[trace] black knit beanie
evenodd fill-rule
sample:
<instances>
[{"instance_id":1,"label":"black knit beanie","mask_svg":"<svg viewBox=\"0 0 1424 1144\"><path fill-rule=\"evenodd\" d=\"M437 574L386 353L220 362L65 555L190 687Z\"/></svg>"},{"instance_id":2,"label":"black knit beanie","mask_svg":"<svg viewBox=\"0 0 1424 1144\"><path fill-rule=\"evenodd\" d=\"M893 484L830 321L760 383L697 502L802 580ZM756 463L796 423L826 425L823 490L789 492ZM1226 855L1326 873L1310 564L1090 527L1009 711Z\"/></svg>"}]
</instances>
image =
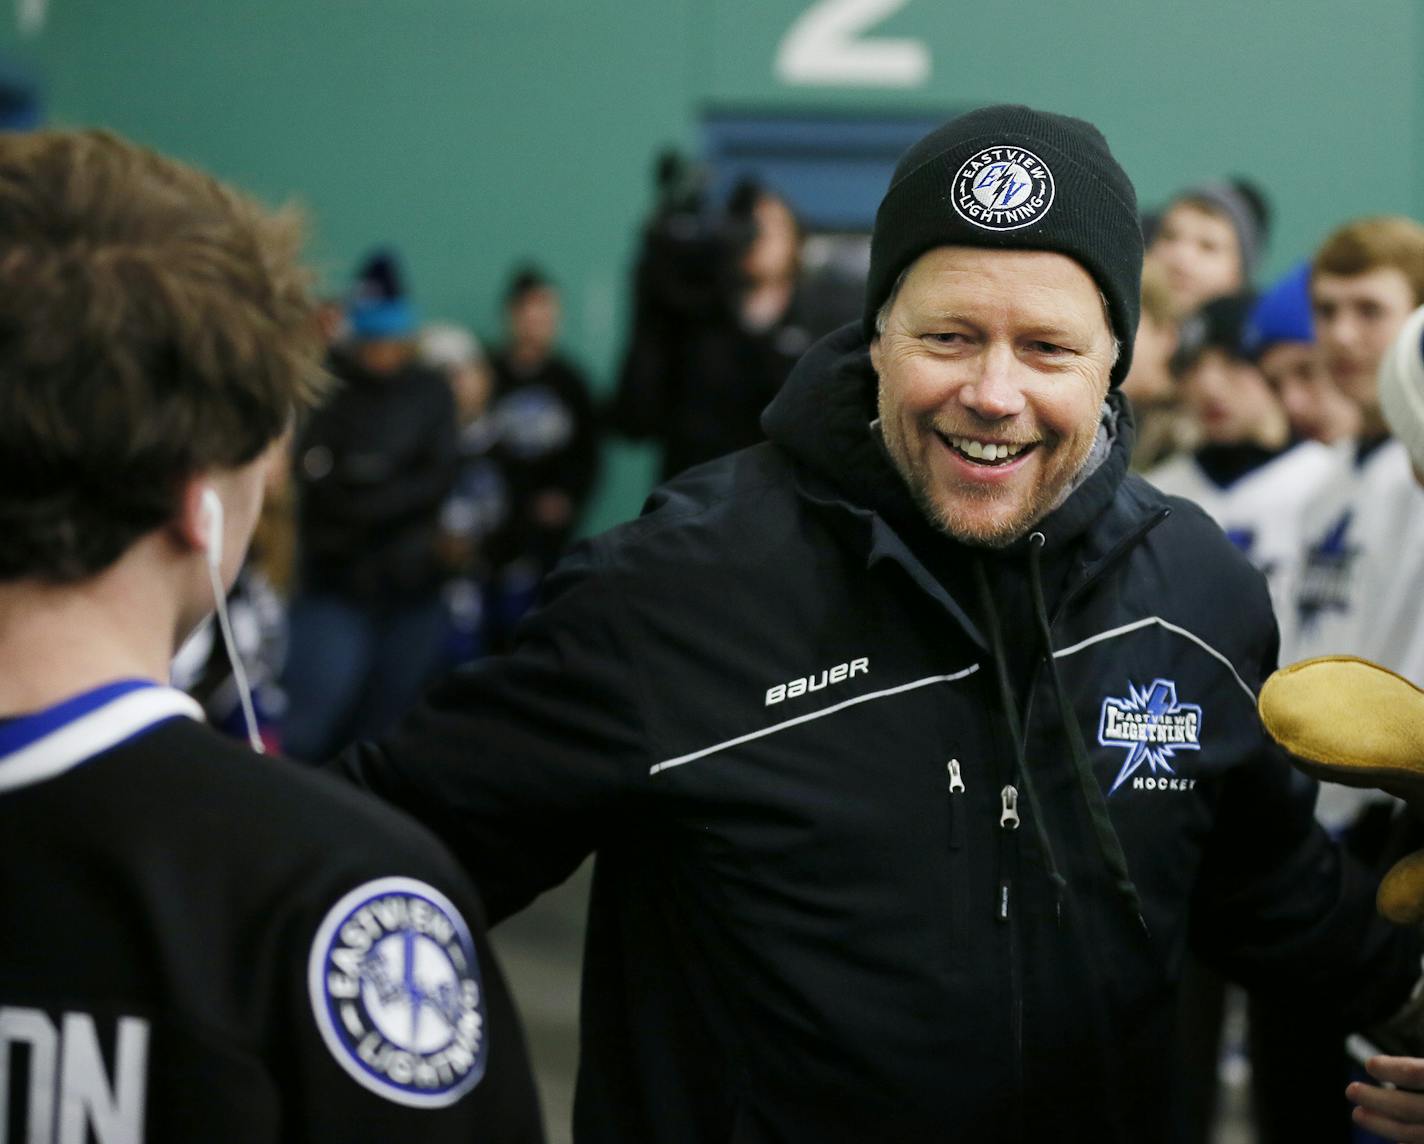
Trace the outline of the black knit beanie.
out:
<instances>
[{"instance_id":1,"label":"black knit beanie","mask_svg":"<svg viewBox=\"0 0 1424 1144\"><path fill-rule=\"evenodd\" d=\"M1112 329L1122 348L1110 380L1116 386L1128 372L1139 315L1143 246L1134 188L1098 130L1086 121L1018 106L1000 105L975 110L948 122L914 145L900 160L876 215L863 319L865 338L875 337L875 318L902 271L928 250L944 245L1057 251L1076 260L1093 276L1107 302Z\"/></svg>"}]
</instances>

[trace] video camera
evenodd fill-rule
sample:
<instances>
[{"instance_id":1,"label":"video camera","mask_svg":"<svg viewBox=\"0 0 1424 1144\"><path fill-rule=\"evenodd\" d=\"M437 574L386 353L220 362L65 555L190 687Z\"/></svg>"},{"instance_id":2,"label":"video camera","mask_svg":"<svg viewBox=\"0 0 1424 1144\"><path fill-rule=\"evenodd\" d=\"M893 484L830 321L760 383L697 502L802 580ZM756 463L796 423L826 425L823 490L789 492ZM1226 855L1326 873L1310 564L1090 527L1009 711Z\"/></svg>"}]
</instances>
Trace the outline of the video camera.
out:
<instances>
[{"instance_id":1,"label":"video camera","mask_svg":"<svg viewBox=\"0 0 1424 1144\"><path fill-rule=\"evenodd\" d=\"M639 308L671 318L705 318L716 312L725 313L736 304L742 281L741 260L755 237L754 207L761 188L749 178L737 184L724 207L709 203L707 170L671 149L660 154L655 168L656 206L646 226L637 271L637 297Z\"/></svg>"}]
</instances>

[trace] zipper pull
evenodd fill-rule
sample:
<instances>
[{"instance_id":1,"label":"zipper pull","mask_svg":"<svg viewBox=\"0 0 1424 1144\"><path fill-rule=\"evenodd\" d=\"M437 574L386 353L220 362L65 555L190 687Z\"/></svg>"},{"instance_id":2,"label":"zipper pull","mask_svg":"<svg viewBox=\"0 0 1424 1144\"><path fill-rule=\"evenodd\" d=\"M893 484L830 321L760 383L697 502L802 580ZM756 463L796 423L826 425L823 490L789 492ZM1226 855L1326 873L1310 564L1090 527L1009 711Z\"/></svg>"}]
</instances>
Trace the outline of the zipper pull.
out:
<instances>
[{"instance_id":1,"label":"zipper pull","mask_svg":"<svg viewBox=\"0 0 1424 1144\"><path fill-rule=\"evenodd\" d=\"M960 849L963 829L961 805L965 799L956 796L965 792L966 788L962 775L960 761L956 758L948 761L947 766L949 778L948 791L950 795L949 802L950 814L948 828L948 840L951 851Z\"/></svg>"},{"instance_id":2,"label":"zipper pull","mask_svg":"<svg viewBox=\"0 0 1424 1144\"><path fill-rule=\"evenodd\" d=\"M1007 923L1010 919L1012 883L1011 882L1007 841L1009 831L1017 830L1020 824L1020 817L1017 810L1018 790L1012 785L1005 785L1001 792L1001 816L999 824L1003 832L1000 836L999 852L1001 873L996 906L996 916L998 921Z\"/></svg>"},{"instance_id":3,"label":"zipper pull","mask_svg":"<svg viewBox=\"0 0 1424 1144\"><path fill-rule=\"evenodd\" d=\"M1018 791L1013 785L1006 785L1001 792L1001 813L1000 826L1007 829L1017 829L1020 824L1020 817L1017 810Z\"/></svg>"}]
</instances>

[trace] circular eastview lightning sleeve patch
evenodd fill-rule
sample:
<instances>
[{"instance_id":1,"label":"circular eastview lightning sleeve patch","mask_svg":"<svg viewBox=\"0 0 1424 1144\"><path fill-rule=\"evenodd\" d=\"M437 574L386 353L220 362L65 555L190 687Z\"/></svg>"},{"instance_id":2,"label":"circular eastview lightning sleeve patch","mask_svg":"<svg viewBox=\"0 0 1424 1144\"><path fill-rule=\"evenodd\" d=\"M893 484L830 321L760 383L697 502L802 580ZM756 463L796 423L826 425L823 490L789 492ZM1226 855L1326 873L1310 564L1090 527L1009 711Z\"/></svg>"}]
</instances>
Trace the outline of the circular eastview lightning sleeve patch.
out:
<instances>
[{"instance_id":1,"label":"circular eastview lightning sleeve patch","mask_svg":"<svg viewBox=\"0 0 1424 1144\"><path fill-rule=\"evenodd\" d=\"M344 896L326 915L318 929L308 962L308 985L313 1012L324 1041L340 1066L363 1087L386 1099L411 1107L434 1108L452 1105L481 1080L487 1063L488 1033L480 974L470 930L454 905L435 888L412 878L388 877L365 883Z\"/></svg>"}]
</instances>

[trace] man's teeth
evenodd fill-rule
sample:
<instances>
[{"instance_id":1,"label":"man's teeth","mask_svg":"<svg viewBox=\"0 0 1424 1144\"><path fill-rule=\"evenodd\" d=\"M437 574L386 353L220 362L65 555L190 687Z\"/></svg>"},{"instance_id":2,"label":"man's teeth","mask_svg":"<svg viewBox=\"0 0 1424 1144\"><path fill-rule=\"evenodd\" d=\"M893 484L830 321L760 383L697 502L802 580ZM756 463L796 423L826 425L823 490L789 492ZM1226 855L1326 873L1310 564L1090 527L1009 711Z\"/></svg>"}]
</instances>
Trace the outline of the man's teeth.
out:
<instances>
[{"instance_id":1,"label":"man's teeth","mask_svg":"<svg viewBox=\"0 0 1424 1144\"><path fill-rule=\"evenodd\" d=\"M1018 455L1026 446L1022 444L985 444L969 438L951 436L947 438L954 448L973 458L993 462Z\"/></svg>"}]
</instances>

